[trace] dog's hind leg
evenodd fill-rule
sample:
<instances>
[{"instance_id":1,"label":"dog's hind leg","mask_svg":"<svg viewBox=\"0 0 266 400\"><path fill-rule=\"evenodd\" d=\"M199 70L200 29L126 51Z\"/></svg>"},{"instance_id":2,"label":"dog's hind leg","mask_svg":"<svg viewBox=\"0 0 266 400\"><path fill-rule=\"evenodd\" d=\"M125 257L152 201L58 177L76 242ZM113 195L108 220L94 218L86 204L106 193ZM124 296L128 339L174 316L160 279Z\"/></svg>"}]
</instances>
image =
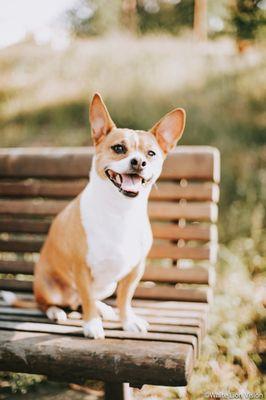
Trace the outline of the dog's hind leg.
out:
<instances>
[{"instance_id":1,"label":"dog's hind leg","mask_svg":"<svg viewBox=\"0 0 266 400\"><path fill-rule=\"evenodd\" d=\"M97 310L98 310L104 320L111 321L118 321L118 316L112 307L108 305L101 301L97 300L96 303Z\"/></svg>"}]
</instances>

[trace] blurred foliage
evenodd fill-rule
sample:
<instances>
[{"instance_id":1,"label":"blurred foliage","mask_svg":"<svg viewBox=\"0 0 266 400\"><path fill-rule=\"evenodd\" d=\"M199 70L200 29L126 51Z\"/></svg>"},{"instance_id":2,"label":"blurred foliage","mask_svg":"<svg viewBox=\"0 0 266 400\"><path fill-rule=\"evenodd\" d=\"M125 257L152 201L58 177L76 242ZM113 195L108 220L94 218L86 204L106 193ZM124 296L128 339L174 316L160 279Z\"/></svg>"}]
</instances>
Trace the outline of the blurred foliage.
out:
<instances>
[{"instance_id":1,"label":"blurred foliage","mask_svg":"<svg viewBox=\"0 0 266 400\"><path fill-rule=\"evenodd\" d=\"M234 26L235 30L236 37L239 39L249 39L251 40L256 38L257 33L259 29L265 27L266 19L265 8L263 9L261 8L263 1L259 0L235 0L234 4L231 11L232 25Z\"/></svg>"},{"instance_id":2,"label":"blurred foliage","mask_svg":"<svg viewBox=\"0 0 266 400\"><path fill-rule=\"evenodd\" d=\"M65 14L65 22L72 33L80 37L92 36L106 33L111 30L117 29L120 25L120 16L121 0L112 0L111 2L108 0L80 0L76 5Z\"/></svg>"},{"instance_id":3,"label":"blurred foliage","mask_svg":"<svg viewBox=\"0 0 266 400\"><path fill-rule=\"evenodd\" d=\"M148 0L138 1L137 9L139 30L143 33L154 31L162 31L169 32L173 34L178 34L183 28L192 28L193 24L193 20L194 0L178 1L166 2L168 1Z\"/></svg>"},{"instance_id":4,"label":"blurred foliage","mask_svg":"<svg viewBox=\"0 0 266 400\"><path fill-rule=\"evenodd\" d=\"M79 37L98 35L114 30L127 29L136 33L165 32L177 35L184 30L191 30L193 26L194 10L194 0L114 0L111 2L107 0L78 0L74 7L65 16L65 22L72 32ZM208 8L209 32L210 36L216 36L222 34L230 34L238 39L255 39L260 32L265 33L265 21L266 21L264 0L224 0L218 1L212 0L208 0ZM135 5L131 6L130 17L126 15L125 10L127 1Z\"/></svg>"}]
</instances>

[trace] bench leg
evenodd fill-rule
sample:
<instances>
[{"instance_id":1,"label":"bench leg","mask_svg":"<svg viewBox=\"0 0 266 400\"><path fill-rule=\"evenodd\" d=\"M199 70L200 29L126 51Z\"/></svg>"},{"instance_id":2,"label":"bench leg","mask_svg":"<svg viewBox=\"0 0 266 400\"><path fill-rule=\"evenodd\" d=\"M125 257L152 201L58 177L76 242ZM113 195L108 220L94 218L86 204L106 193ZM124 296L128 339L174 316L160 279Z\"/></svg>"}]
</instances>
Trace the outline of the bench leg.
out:
<instances>
[{"instance_id":1,"label":"bench leg","mask_svg":"<svg viewBox=\"0 0 266 400\"><path fill-rule=\"evenodd\" d=\"M128 383L114 383L109 382L105 383L105 400L133 400L132 388L130 388Z\"/></svg>"}]
</instances>

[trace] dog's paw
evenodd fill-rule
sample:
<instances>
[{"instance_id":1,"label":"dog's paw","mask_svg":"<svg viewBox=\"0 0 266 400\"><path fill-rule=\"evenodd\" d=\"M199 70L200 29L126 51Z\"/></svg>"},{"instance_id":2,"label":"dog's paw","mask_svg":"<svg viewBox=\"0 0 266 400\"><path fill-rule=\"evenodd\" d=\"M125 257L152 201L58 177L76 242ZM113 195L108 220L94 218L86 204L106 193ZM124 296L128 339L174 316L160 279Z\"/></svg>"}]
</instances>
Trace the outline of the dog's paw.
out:
<instances>
[{"instance_id":1,"label":"dog's paw","mask_svg":"<svg viewBox=\"0 0 266 400\"><path fill-rule=\"evenodd\" d=\"M118 316L112 307L108 305L101 301L97 301L96 304L96 306L103 319L109 321L118 321Z\"/></svg>"},{"instance_id":2,"label":"dog's paw","mask_svg":"<svg viewBox=\"0 0 266 400\"><path fill-rule=\"evenodd\" d=\"M100 318L96 317L88 321L84 321L83 326L83 330L85 338L86 337L97 339L103 339L105 336L103 328L102 320Z\"/></svg>"},{"instance_id":3,"label":"dog's paw","mask_svg":"<svg viewBox=\"0 0 266 400\"><path fill-rule=\"evenodd\" d=\"M125 331L136 332L146 333L148 330L149 326L148 322L144 319L135 315L134 313L133 313L128 316L122 321L123 328Z\"/></svg>"},{"instance_id":4,"label":"dog's paw","mask_svg":"<svg viewBox=\"0 0 266 400\"><path fill-rule=\"evenodd\" d=\"M63 310L56 306L51 306L46 310L46 314L48 318L48 319L59 322L62 322L67 320L67 315L64 310Z\"/></svg>"}]
</instances>

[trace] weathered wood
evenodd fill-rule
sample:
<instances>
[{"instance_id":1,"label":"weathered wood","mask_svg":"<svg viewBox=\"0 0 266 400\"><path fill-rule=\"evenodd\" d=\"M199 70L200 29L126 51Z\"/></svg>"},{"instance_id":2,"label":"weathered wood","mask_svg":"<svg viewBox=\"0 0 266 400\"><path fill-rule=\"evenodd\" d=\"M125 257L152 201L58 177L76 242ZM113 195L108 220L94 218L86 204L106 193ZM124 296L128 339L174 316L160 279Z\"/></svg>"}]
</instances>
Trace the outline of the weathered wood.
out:
<instances>
[{"instance_id":1,"label":"weathered wood","mask_svg":"<svg viewBox=\"0 0 266 400\"><path fill-rule=\"evenodd\" d=\"M152 228L153 236L156 238L163 239L176 240L180 239L189 240L208 241L217 242L218 235L217 230L217 226L213 224L205 226L204 225L196 224L189 225L182 227L178 226L177 224L152 222Z\"/></svg>"},{"instance_id":2,"label":"weathered wood","mask_svg":"<svg viewBox=\"0 0 266 400\"><path fill-rule=\"evenodd\" d=\"M41 197L64 198L71 198L78 195L83 190L89 179L79 179L55 180L27 178L29 179L15 180L0 180L0 196L7 197ZM210 182L198 183L191 183L183 181L181 184L174 182L160 182L151 191L150 199L155 200L177 200L181 199L202 201L202 200L218 202L219 197L219 189L218 185Z\"/></svg>"},{"instance_id":3,"label":"weathered wood","mask_svg":"<svg viewBox=\"0 0 266 400\"><path fill-rule=\"evenodd\" d=\"M49 320L43 315L41 316L32 316L31 314L27 313L21 315L13 314L5 309L1 312L0 317L0 321L7 321L44 323L57 324L67 326L71 326L82 327L83 321L70 319L56 323ZM189 334L197 337L200 344L202 336L201 328L196 326L177 325L149 324L149 332L166 333L185 334ZM104 329L121 329L121 322L108 322L104 321L103 323Z\"/></svg>"},{"instance_id":4,"label":"weathered wood","mask_svg":"<svg viewBox=\"0 0 266 400\"><path fill-rule=\"evenodd\" d=\"M208 246L204 247L192 247L186 246L182 247L178 247L174 245L162 244L163 245L154 244L147 258L156 259L175 259L208 260L215 263L217 250L215 245ZM25 253L30 252L39 252L43 244L43 240L39 239L40 240L34 239L29 238L27 239L19 239L0 240L0 251L7 252Z\"/></svg>"},{"instance_id":5,"label":"weathered wood","mask_svg":"<svg viewBox=\"0 0 266 400\"><path fill-rule=\"evenodd\" d=\"M216 184L208 182L200 183L192 183L185 181L181 181L181 184L177 184L176 182L162 182L158 181L160 182L153 188L151 192L150 199L155 200L178 200L183 199L191 201L209 201L218 202L219 198L219 186Z\"/></svg>"},{"instance_id":6,"label":"weathered wood","mask_svg":"<svg viewBox=\"0 0 266 400\"><path fill-rule=\"evenodd\" d=\"M168 325L166 324L171 320L171 326L176 323L176 318L179 319L185 318L187 320L192 319L196 319L201 321L205 321L207 314L204 310L183 310L181 309L169 310L153 309L155 308L150 309L143 307L135 307L134 309L137 315L142 315L149 321L154 324L156 324L156 321L161 321L157 323ZM4 306L0 307L1 314L15 315L40 316L44 318L45 314L40 311L37 307L37 303L33 308L18 308L10 306L4 303ZM121 323L116 321L111 321L105 326L109 329L114 329L121 328ZM73 320L73 326L80 326L80 319L76 324L76 320ZM114 309L118 316L118 311L115 306ZM154 321L153 318L156 318Z\"/></svg>"},{"instance_id":7,"label":"weathered wood","mask_svg":"<svg viewBox=\"0 0 266 400\"><path fill-rule=\"evenodd\" d=\"M70 201L58 200L31 199L29 200L11 200L1 199L0 206L0 214L9 214L18 215L16 214L25 215L34 215L38 216L55 215L61 211Z\"/></svg>"},{"instance_id":8,"label":"weathered wood","mask_svg":"<svg viewBox=\"0 0 266 400\"><path fill-rule=\"evenodd\" d=\"M0 176L7 177L65 177L70 178L74 177L87 178L92 159L93 151L92 147L70 148L45 148L5 148L0 150ZM219 151L215 148L200 146L178 146L169 156L165 162L162 174L162 179L203 179L213 181L218 183L220 179L220 172Z\"/></svg>"},{"instance_id":9,"label":"weathered wood","mask_svg":"<svg viewBox=\"0 0 266 400\"><path fill-rule=\"evenodd\" d=\"M69 197L73 197L79 194L84 188L88 181L87 179L82 179L54 180L27 178L29 179L17 180L4 180L0 181L0 196L17 197L52 197L56 198Z\"/></svg>"},{"instance_id":10,"label":"weathered wood","mask_svg":"<svg viewBox=\"0 0 266 400\"><path fill-rule=\"evenodd\" d=\"M207 202L201 203L200 202L179 204L170 202L157 202L149 202L148 209L150 217L154 219L161 220L174 220L185 219L195 221L205 221L216 222L218 215L218 209L216 204Z\"/></svg>"},{"instance_id":11,"label":"weathered wood","mask_svg":"<svg viewBox=\"0 0 266 400\"><path fill-rule=\"evenodd\" d=\"M213 224L209 225L194 224L181 227L174 223L152 222L152 229L154 238L174 240L182 239L187 240L191 240L208 241L217 242L218 233L217 232L217 226ZM7 217L4 216L0 217L0 232L15 233L36 233L43 234L47 233L51 222L50 220L43 219L23 218L15 215Z\"/></svg>"},{"instance_id":12,"label":"weathered wood","mask_svg":"<svg viewBox=\"0 0 266 400\"><path fill-rule=\"evenodd\" d=\"M0 273L11 274L26 274L24 275L33 274L34 264L33 262L22 261L20 260L12 261L6 261L0 260Z\"/></svg>"},{"instance_id":13,"label":"weathered wood","mask_svg":"<svg viewBox=\"0 0 266 400\"><path fill-rule=\"evenodd\" d=\"M178 268L174 267L166 268L158 266L152 265L147 265L142 280L146 280L150 281L161 282L183 283L204 284L209 284L209 273L208 269L204 267L198 266L187 268Z\"/></svg>"},{"instance_id":14,"label":"weathered wood","mask_svg":"<svg viewBox=\"0 0 266 400\"><path fill-rule=\"evenodd\" d=\"M195 288L177 288L169 286L168 285L164 286L157 285L153 287L145 287L141 286L137 287L134 297L136 298L145 299L169 300L186 301L210 302L212 297L212 293L211 289L207 288L203 288L203 287L199 289Z\"/></svg>"},{"instance_id":15,"label":"weathered wood","mask_svg":"<svg viewBox=\"0 0 266 400\"><path fill-rule=\"evenodd\" d=\"M180 334L149 332L145 333L145 334L137 332L128 332L121 330L112 330L110 329L105 331L106 338L123 339L129 339L141 341L154 341L161 342L181 343L188 344L192 346L194 350L195 357L198 351L198 347L197 338L193 335L185 334L187 335ZM1 320L1 329L5 329L17 331L30 332L35 332L57 334L73 336L78 336L83 337L83 331L81 327L73 326L69 326L60 324L23 322L13 321L5 321Z\"/></svg>"},{"instance_id":16,"label":"weathered wood","mask_svg":"<svg viewBox=\"0 0 266 400\"><path fill-rule=\"evenodd\" d=\"M170 245L164 244L160 245L154 244L148 256L149 258L154 259L162 259L166 258L173 259L185 259L204 260L208 260L211 256L211 252L210 247L192 247L186 246L182 247L178 247L174 245Z\"/></svg>"},{"instance_id":17,"label":"weathered wood","mask_svg":"<svg viewBox=\"0 0 266 400\"><path fill-rule=\"evenodd\" d=\"M43 234L47 233L50 226L51 221L46 219L36 219L31 218L31 219L22 218L16 215L11 216L0 216L0 232L15 233L36 233Z\"/></svg>"},{"instance_id":18,"label":"weathered wood","mask_svg":"<svg viewBox=\"0 0 266 400\"><path fill-rule=\"evenodd\" d=\"M6 278L4 279L0 279L0 289L3 290L19 291L26 292L32 292L32 282L30 281L24 281L11 278Z\"/></svg>"},{"instance_id":19,"label":"weathered wood","mask_svg":"<svg viewBox=\"0 0 266 400\"><path fill-rule=\"evenodd\" d=\"M163 286L157 285L153 287L146 287L140 286L137 288L134 296L135 298L148 299L168 300L187 301L210 302L212 298L211 293L212 293L211 289L203 287L199 288L177 288L169 286ZM5 290L10 290L26 292L32 291L32 281L24 281L13 279L0 279L0 289Z\"/></svg>"},{"instance_id":20,"label":"weathered wood","mask_svg":"<svg viewBox=\"0 0 266 400\"><path fill-rule=\"evenodd\" d=\"M159 202L151 201L149 204L148 209L150 217L159 220L177 220L183 218L188 220L201 221L207 221L216 222L218 214L217 204L211 203L198 203L200 202L192 203L178 204L170 202ZM10 200L2 199L0 203L0 214L11 214L44 216L55 215L61 211L70 201L58 200L31 199L29 200Z\"/></svg>"},{"instance_id":21,"label":"weathered wood","mask_svg":"<svg viewBox=\"0 0 266 400\"><path fill-rule=\"evenodd\" d=\"M209 283L209 269L200 266L185 268L186 269L170 267L172 268L167 268L151 265L147 265L142 280L146 280L160 282L184 283L207 284ZM21 261L20 260L14 261L6 261L0 260L0 273L24 274L26 275L33 274L34 264L33 262Z\"/></svg>"},{"instance_id":22,"label":"weathered wood","mask_svg":"<svg viewBox=\"0 0 266 400\"><path fill-rule=\"evenodd\" d=\"M29 238L27 239L12 239L14 238L7 240L0 240L0 251L21 253L26 252L39 252L43 243L43 240L34 240Z\"/></svg>"},{"instance_id":23,"label":"weathered wood","mask_svg":"<svg viewBox=\"0 0 266 400\"><path fill-rule=\"evenodd\" d=\"M149 341L149 346L146 341L108 339L102 340L90 340L85 338L33 332L2 331L0 337L0 351L1 369L7 371L44 374L56 379L74 382L83 379L95 379L103 381L122 382L129 382L133 384L152 384L172 386L185 386L193 368L193 347L188 344Z\"/></svg>"}]
</instances>

